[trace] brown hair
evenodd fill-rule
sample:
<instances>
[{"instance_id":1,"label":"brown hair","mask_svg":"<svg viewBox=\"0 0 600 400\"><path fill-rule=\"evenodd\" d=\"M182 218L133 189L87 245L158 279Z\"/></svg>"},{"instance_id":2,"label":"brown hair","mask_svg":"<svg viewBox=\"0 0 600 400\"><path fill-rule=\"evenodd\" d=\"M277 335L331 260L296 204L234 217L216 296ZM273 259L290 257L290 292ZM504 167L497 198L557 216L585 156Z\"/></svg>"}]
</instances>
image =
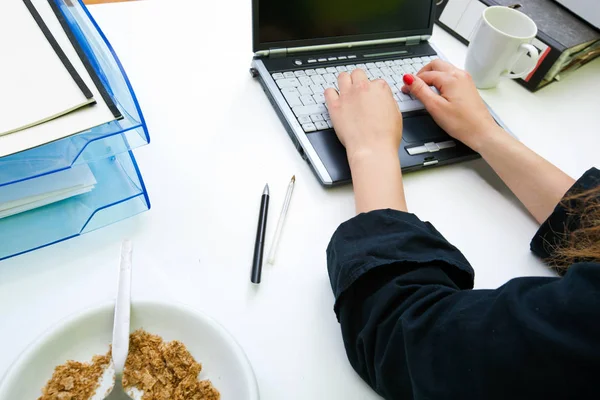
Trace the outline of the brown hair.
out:
<instances>
[{"instance_id":1,"label":"brown hair","mask_svg":"<svg viewBox=\"0 0 600 400\"><path fill-rule=\"evenodd\" d=\"M585 261L600 262L600 186L593 189L570 195L563 200L570 218L575 218L579 220L578 227L571 231L567 231L564 235L562 242L555 250L553 257L552 262L557 269L565 270L573 263Z\"/></svg>"}]
</instances>

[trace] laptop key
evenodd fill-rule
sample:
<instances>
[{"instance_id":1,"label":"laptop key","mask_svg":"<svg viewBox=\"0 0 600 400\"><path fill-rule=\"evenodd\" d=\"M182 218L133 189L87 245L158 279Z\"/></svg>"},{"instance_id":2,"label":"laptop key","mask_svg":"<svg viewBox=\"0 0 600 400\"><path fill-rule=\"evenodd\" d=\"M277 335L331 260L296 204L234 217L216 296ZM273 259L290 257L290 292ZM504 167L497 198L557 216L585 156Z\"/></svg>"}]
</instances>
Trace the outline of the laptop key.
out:
<instances>
[{"instance_id":1,"label":"laptop key","mask_svg":"<svg viewBox=\"0 0 600 400\"><path fill-rule=\"evenodd\" d=\"M359 63L361 64L356 64L356 67L359 69L366 70L367 68L365 64Z\"/></svg>"},{"instance_id":2,"label":"laptop key","mask_svg":"<svg viewBox=\"0 0 600 400\"><path fill-rule=\"evenodd\" d=\"M311 85L310 88L314 95L315 94L323 93L325 89L324 89L322 85L318 84L319 85Z\"/></svg>"},{"instance_id":3,"label":"laptop key","mask_svg":"<svg viewBox=\"0 0 600 400\"><path fill-rule=\"evenodd\" d=\"M302 127L305 133L306 132L312 132L316 131L316 128L314 124L312 123L306 123L308 124L303 124Z\"/></svg>"},{"instance_id":4,"label":"laptop key","mask_svg":"<svg viewBox=\"0 0 600 400\"><path fill-rule=\"evenodd\" d=\"M402 75L391 75L392 79L394 79L395 83L400 85L401 87L403 84L403 79Z\"/></svg>"},{"instance_id":5,"label":"laptop key","mask_svg":"<svg viewBox=\"0 0 600 400\"><path fill-rule=\"evenodd\" d=\"M333 124L332 124L331 120L327 120L324 122L326 122L329 128L333 128Z\"/></svg>"},{"instance_id":6,"label":"laptop key","mask_svg":"<svg viewBox=\"0 0 600 400\"><path fill-rule=\"evenodd\" d=\"M302 106L303 104L299 96L291 94L289 94L284 96L286 99L290 107Z\"/></svg>"},{"instance_id":7,"label":"laptop key","mask_svg":"<svg viewBox=\"0 0 600 400\"><path fill-rule=\"evenodd\" d=\"M375 64L377 68L385 67L385 63L383 62L376 62Z\"/></svg>"},{"instance_id":8,"label":"laptop key","mask_svg":"<svg viewBox=\"0 0 600 400\"><path fill-rule=\"evenodd\" d=\"M313 93L309 86L300 86L302 87L298 87L298 91L300 95L313 95Z\"/></svg>"},{"instance_id":9,"label":"laptop key","mask_svg":"<svg viewBox=\"0 0 600 400\"><path fill-rule=\"evenodd\" d=\"M325 103L325 99L324 94L320 93L322 94L317 94L313 95L313 99L314 99L316 103Z\"/></svg>"},{"instance_id":10,"label":"laptop key","mask_svg":"<svg viewBox=\"0 0 600 400\"><path fill-rule=\"evenodd\" d=\"M394 66L394 61L387 61L386 60L385 65L389 67Z\"/></svg>"},{"instance_id":11,"label":"laptop key","mask_svg":"<svg viewBox=\"0 0 600 400\"><path fill-rule=\"evenodd\" d=\"M300 99L302 102L304 106L306 106L316 104L316 103L313 97L309 95L305 95L307 96L301 96Z\"/></svg>"},{"instance_id":12,"label":"laptop key","mask_svg":"<svg viewBox=\"0 0 600 400\"><path fill-rule=\"evenodd\" d=\"M302 86L297 78L289 78L287 79L281 79L276 81L276 82L280 89L287 88Z\"/></svg>"},{"instance_id":13,"label":"laptop key","mask_svg":"<svg viewBox=\"0 0 600 400\"><path fill-rule=\"evenodd\" d=\"M372 63L366 63L366 68L369 69L376 68L376 65L375 64L371 62Z\"/></svg>"},{"instance_id":14,"label":"laptop key","mask_svg":"<svg viewBox=\"0 0 600 400\"><path fill-rule=\"evenodd\" d=\"M316 75L316 71L313 69L308 69L304 71L307 76L311 76Z\"/></svg>"},{"instance_id":15,"label":"laptop key","mask_svg":"<svg viewBox=\"0 0 600 400\"><path fill-rule=\"evenodd\" d=\"M306 77L306 73L302 70L299 70L294 72L295 76L299 78L300 77Z\"/></svg>"},{"instance_id":16,"label":"laptop key","mask_svg":"<svg viewBox=\"0 0 600 400\"><path fill-rule=\"evenodd\" d=\"M320 130L328 129L329 128L328 124L324 121L319 121L315 123L316 128Z\"/></svg>"},{"instance_id":17,"label":"laptop key","mask_svg":"<svg viewBox=\"0 0 600 400\"><path fill-rule=\"evenodd\" d=\"M322 116L324 120L329 120L330 118L330 116L328 112L324 113L323 112Z\"/></svg>"},{"instance_id":18,"label":"laptop key","mask_svg":"<svg viewBox=\"0 0 600 400\"><path fill-rule=\"evenodd\" d=\"M327 66L326 71L329 73L333 74L337 72L337 69L334 67L328 67Z\"/></svg>"},{"instance_id":19,"label":"laptop key","mask_svg":"<svg viewBox=\"0 0 600 400\"><path fill-rule=\"evenodd\" d=\"M398 66L400 65L403 65L404 64L404 60L400 59L401 60L396 60L395 59L394 64Z\"/></svg>"},{"instance_id":20,"label":"laptop key","mask_svg":"<svg viewBox=\"0 0 600 400\"><path fill-rule=\"evenodd\" d=\"M305 76L301 76L303 77L298 78L302 86L309 86L313 84L313 80L309 77Z\"/></svg>"},{"instance_id":21,"label":"laptop key","mask_svg":"<svg viewBox=\"0 0 600 400\"><path fill-rule=\"evenodd\" d=\"M295 78L295 74L292 72L285 72L284 75L285 78Z\"/></svg>"},{"instance_id":22,"label":"laptop key","mask_svg":"<svg viewBox=\"0 0 600 400\"><path fill-rule=\"evenodd\" d=\"M397 95L401 102L407 101L411 101L411 100L410 96L406 94L401 91L401 85L399 84L397 85L398 89L400 89Z\"/></svg>"},{"instance_id":23,"label":"laptop key","mask_svg":"<svg viewBox=\"0 0 600 400\"><path fill-rule=\"evenodd\" d=\"M326 90L328 88L332 88L337 90L336 86L335 84L331 82L328 82L323 85L324 90Z\"/></svg>"},{"instance_id":24,"label":"laptop key","mask_svg":"<svg viewBox=\"0 0 600 400\"><path fill-rule=\"evenodd\" d=\"M344 66L340 66L336 67L336 70L339 72L346 72L347 70L348 69Z\"/></svg>"},{"instance_id":25,"label":"laptop key","mask_svg":"<svg viewBox=\"0 0 600 400\"><path fill-rule=\"evenodd\" d=\"M273 79L277 80L279 79L283 79L284 77L285 76L281 73L275 73L273 74L272 75Z\"/></svg>"},{"instance_id":26,"label":"laptop key","mask_svg":"<svg viewBox=\"0 0 600 400\"><path fill-rule=\"evenodd\" d=\"M293 107L292 110L296 116L296 117L305 116L309 116L313 114L321 114L327 111L326 107L322 104L316 104L314 105Z\"/></svg>"},{"instance_id":27,"label":"laptop key","mask_svg":"<svg viewBox=\"0 0 600 400\"><path fill-rule=\"evenodd\" d=\"M308 116L300 116L302 117L298 117L298 121L303 125L305 124L312 123L312 121L310 117Z\"/></svg>"},{"instance_id":28,"label":"laptop key","mask_svg":"<svg viewBox=\"0 0 600 400\"><path fill-rule=\"evenodd\" d=\"M326 83L326 82L321 75L316 75L311 77L312 80L315 85L320 85Z\"/></svg>"},{"instance_id":29,"label":"laptop key","mask_svg":"<svg viewBox=\"0 0 600 400\"><path fill-rule=\"evenodd\" d=\"M373 77L377 78L376 79L381 77L384 75L381 72L381 70L377 68L372 68L374 69L369 69L369 71Z\"/></svg>"},{"instance_id":30,"label":"laptop key","mask_svg":"<svg viewBox=\"0 0 600 400\"><path fill-rule=\"evenodd\" d=\"M321 114L313 114L315 115L311 115L310 119L311 117L312 122L316 122L323 121L323 119Z\"/></svg>"},{"instance_id":31,"label":"laptop key","mask_svg":"<svg viewBox=\"0 0 600 400\"><path fill-rule=\"evenodd\" d=\"M386 81L390 87L395 86L396 82L389 76L385 76L381 78Z\"/></svg>"},{"instance_id":32,"label":"laptop key","mask_svg":"<svg viewBox=\"0 0 600 400\"><path fill-rule=\"evenodd\" d=\"M298 96L300 95L299 91L295 88L293 87L289 87L291 88L285 88L281 89L281 91L284 96L289 95L289 94Z\"/></svg>"},{"instance_id":33,"label":"laptop key","mask_svg":"<svg viewBox=\"0 0 600 400\"><path fill-rule=\"evenodd\" d=\"M413 101L406 101L399 103L401 113L402 112L407 112L411 111L420 110L424 108L424 105L419 101L411 100Z\"/></svg>"},{"instance_id":34,"label":"laptop key","mask_svg":"<svg viewBox=\"0 0 600 400\"><path fill-rule=\"evenodd\" d=\"M381 68L380 69L381 73L385 76L393 75L393 71L388 67L383 67Z\"/></svg>"},{"instance_id":35,"label":"laptop key","mask_svg":"<svg viewBox=\"0 0 600 400\"><path fill-rule=\"evenodd\" d=\"M323 76L323 77L327 83L332 83L337 81L337 80L334 74L329 73L324 75Z\"/></svg>"},{"instance_id":36,"label":"laptop key","mask_svg":"<svg viewBox=\"0 0 600 400\"><path fill-rule=\"evenodd\" d=\"M424 66L422 63L418 62L419 63L414 63L413 66L417 71L417 72L421 70Z\"/></svg>"},{"instance_id":37,"label":"laptop key","mask_svg":"<svg viewBox=\"0 0 600 400\"><path fill-rule=\"evenodd\" d=\"M322 68L317 68L315 71L317 74L322 75L326 73L327 73L326 69Z\"/></svg>"},{"instance_id":38,"label":"laptop key","mask_svg":"<svg viewBox=\"0 0 600 400\"><path fill-rule=\"evenodd\" d=\"M402 66L402 67L406 74L407 73L412 74L416 74L417 72L413 67L411 64L406 64Z\"/></svg>"},{"instance_id":39,"label":"laptop key","mask_svg":"<svg viewBox=\"0 0 600 400\"><path fill-rule=\"evenodd\" d=\"M346 70L350 72L356 69L357 68L356 65L348 65L345 67L348 69Z\"/></svg>"}]
</instances>

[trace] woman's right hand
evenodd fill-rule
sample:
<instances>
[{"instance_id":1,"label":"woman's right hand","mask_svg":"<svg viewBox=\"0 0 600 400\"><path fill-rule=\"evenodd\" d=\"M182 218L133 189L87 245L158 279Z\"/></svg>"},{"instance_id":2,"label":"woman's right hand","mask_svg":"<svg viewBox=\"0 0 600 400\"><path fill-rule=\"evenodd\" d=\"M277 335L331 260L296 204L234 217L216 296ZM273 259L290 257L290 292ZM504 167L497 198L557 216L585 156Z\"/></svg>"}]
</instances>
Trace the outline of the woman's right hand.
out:
<instances>
[{"instance_id":1,"label":"woman's right hand","mask_svg":"<svg viewBox=\"0 0 600 400\"><path fill-rule=\"evenodd\" d=\"M477 151L481 144L488 136L498 132L499 127L492 117L480 96L469 74L444 61L437 59L425 66L414 78L412 84L408 85L410 78L405 76L403 92L412 94L423 103L438 125L450 135ZM429 86L435 86L440 94L435 93Z\"/></svg>"}]
</instances>

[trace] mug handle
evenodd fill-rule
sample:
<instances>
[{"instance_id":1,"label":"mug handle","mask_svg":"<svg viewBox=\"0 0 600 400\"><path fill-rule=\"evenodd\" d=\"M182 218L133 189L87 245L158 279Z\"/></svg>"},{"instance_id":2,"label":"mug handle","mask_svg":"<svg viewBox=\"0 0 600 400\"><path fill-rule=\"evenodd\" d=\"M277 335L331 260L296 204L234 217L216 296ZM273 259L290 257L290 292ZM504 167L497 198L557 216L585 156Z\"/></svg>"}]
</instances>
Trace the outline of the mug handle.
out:
<instances>
[{"instance_id":1,"label":"mug handle","mask_svg":"<svg viewBox=\"0 0 600 400\"><path fill-rule=\"evenodd\" d=\"M503 76L513 79L522 78L526 76L531 73L537 65L539 57L539 53L537 49L533 45L526 43L520 44L519 51L521 54L525 54L529 52L531 56L531 67L522 72L518 73L504 73Z\"/></svg>"}]
</instances>

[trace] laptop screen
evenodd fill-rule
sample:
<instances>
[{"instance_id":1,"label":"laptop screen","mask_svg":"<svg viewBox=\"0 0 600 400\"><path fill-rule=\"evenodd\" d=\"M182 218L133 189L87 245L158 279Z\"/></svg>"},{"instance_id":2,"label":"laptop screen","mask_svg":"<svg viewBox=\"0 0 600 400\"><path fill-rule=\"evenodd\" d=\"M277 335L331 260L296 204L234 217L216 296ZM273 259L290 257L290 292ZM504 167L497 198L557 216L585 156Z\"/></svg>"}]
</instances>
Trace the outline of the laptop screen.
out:
<instances>
[{"instance_id":1,"label":"laptop screen","mask_svg":"<svg viewBox=\"0 0 600 400\"><path fill-rule=\"evenodd\" d=\"M299 41L307 40L358 36L362 37L397 32L422 31L431 26L432 10L433 4L432 0L258 0L258 9L254 8L258 15L258 42L263 45L267 43Z\"/></svg>"}]
</instances>

